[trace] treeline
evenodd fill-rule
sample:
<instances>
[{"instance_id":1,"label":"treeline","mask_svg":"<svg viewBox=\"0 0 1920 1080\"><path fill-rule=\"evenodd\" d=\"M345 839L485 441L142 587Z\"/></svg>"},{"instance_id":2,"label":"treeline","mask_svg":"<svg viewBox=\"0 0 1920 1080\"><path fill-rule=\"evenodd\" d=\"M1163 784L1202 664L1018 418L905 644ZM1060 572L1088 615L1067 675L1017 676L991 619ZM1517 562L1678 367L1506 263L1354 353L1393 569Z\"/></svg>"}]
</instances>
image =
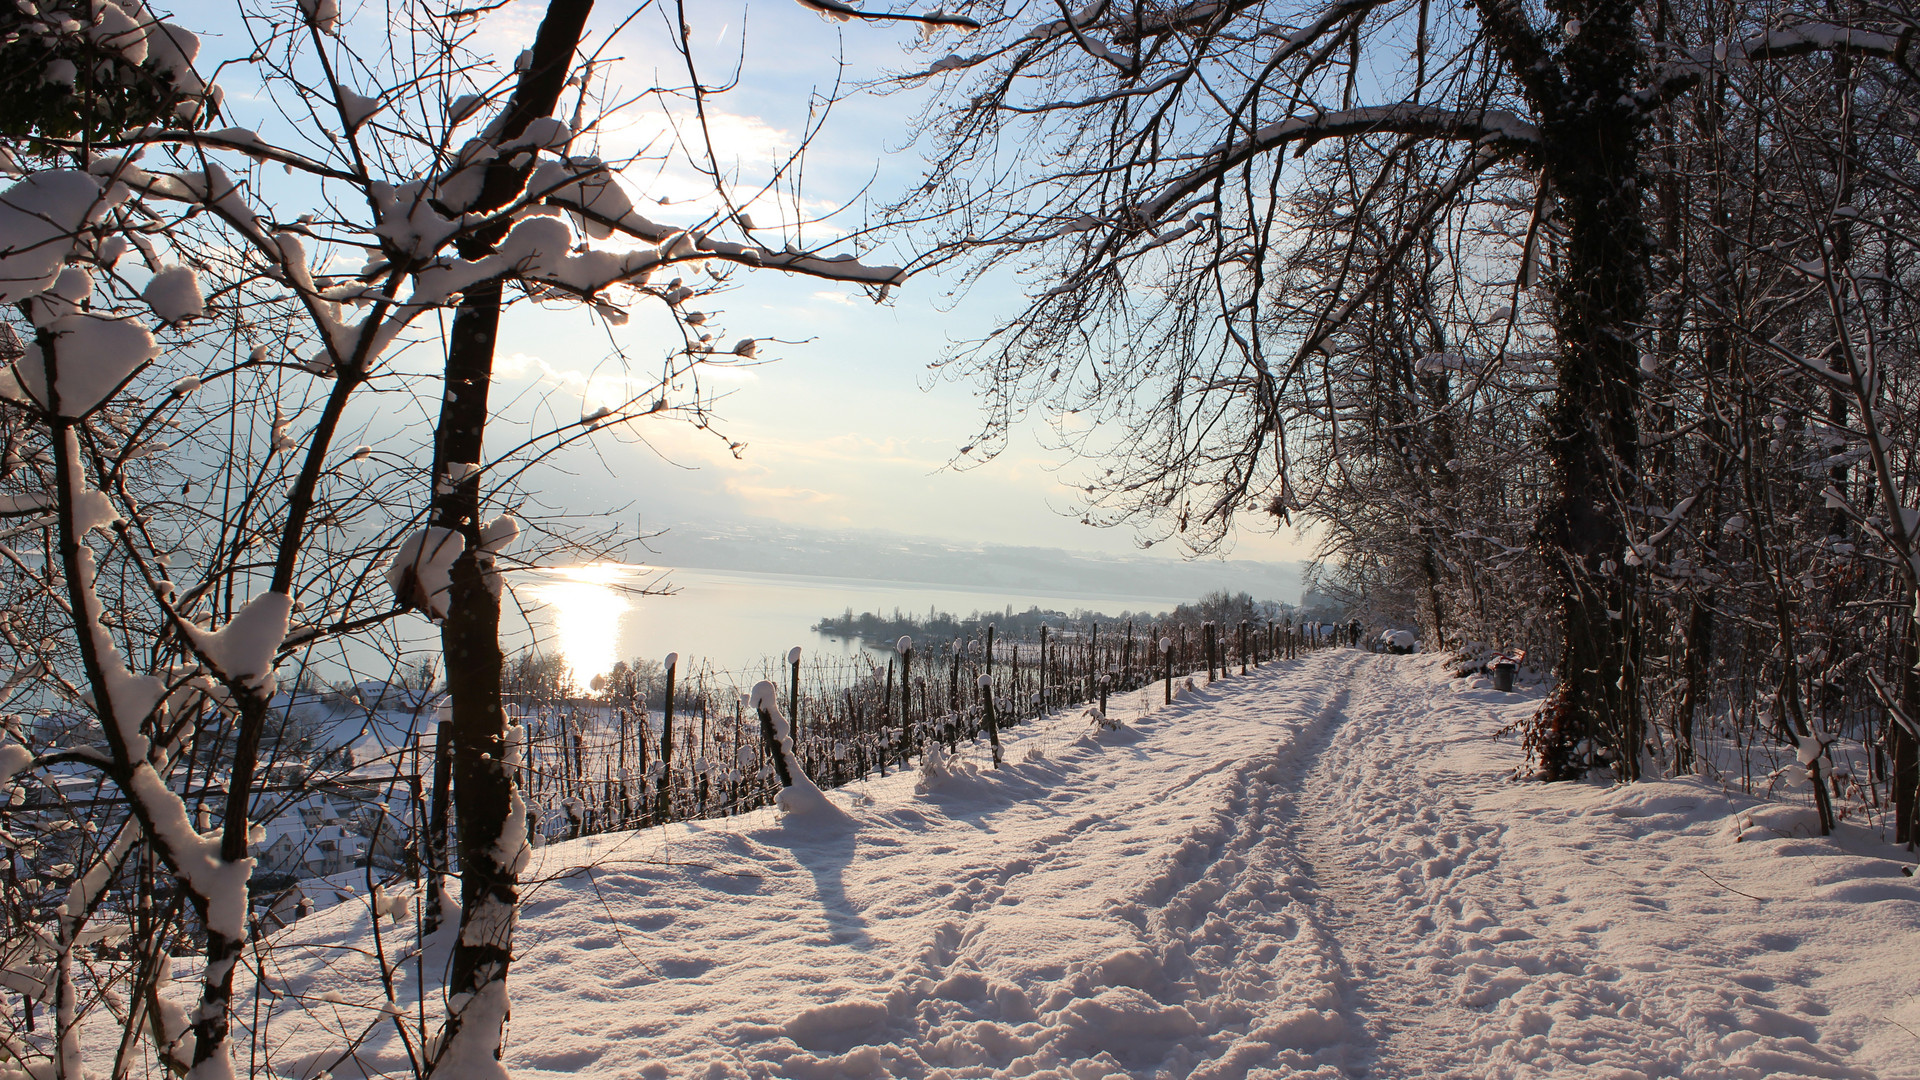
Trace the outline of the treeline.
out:
<instances>
[{"instance_id":1,"label":"treeline","mask_svg":"<svg viewBox=\"0 0 1920 1080\"><path fill-rule=\"evenodd\" d=\"M1673 4L1366 6L1367 34L1307 6L1279 3L1120 7L1087 29L1043 13L995 21L996 38L975 40L933 134L937 167L910 207L935 218L975 273L1010 262L1029 275L1029 302L940 363L979 384L984 454L1006 446L1010 419L1045 412L1060 446L1079 455L1068 512L1090 523L1132 522L1148 541L1207 551L1228 544L1247 520L1324 526L1325 581L1388 617L1418 616L1427 640L1528 648L1555 665L1556 689L1525 735L1544 779L1707 773L1757 790L1797 784L1827 832L1845 815L1889 822L1898 841L1920 840L1920 335L1920 164L1913 149L1920 83L1908 54L1919 24L1910 8L1875 4ZM1067 26L1081 50L1035 46ZM1273 25L1301 28L1277 51L1266 40ZM1058 154L1017 153L1056 137ZM1109 43L1140 43L1118 60Z\"/></svg>"},{"instance_id":2,"label":"treeline","mask_svg":"<svg viewBox=\"0 0 1920 1080\"><path fill-rule=\"evenodd\" d=\"M964 618L932 609L924 616L903 613L896 607L890 616L876 612L855 613L849 606L842 615L821 617L811 628L818 633L860 640L870 645L889 646L902 635L921 646L980 637L990 625L1004 637L1034 637L1044 627L1082 632L1096 628L1108 632L1123 630L1129 624L1162 624L1192 628L1209 621L1228 626L1243 621L1286 624L1295 620L1297 613L1293 605L1275 601L1255 601L1250 593L1216 590L1194 602L1180 604L1168 612L1124 611L1114 616L1082 609L1066 612L1032 605L1025 612L1015 612L1010 605L1000 612L974 612Z\"/></svg>"},{"instance_id":3,"label":"treeline","mask_svg":"<svg viewBox=\"0 0 1920 1080\"><path fill-rule=\"evenodd\" d=\"M1920 240L1893 225L1920 212L1920 174L1909 139L1920 83L1880 67L1839 65L1801 82L1755 68L1724 71L1697 106L1668 114L1649 157L1659 168L1642 208L1654 245L1635 370L1619 383L1628 445L1567 504L1570 476L1546 451L1548 433L1599 421L1565 416L1566 366L1553 330L1566 298L1528 284L1522 235L1483 232L1467 210L1441 231L1478 255L1456 261L1439 249L1355 302L1316 360L1319 383L1297 412L1298 465L1320 478L1293 507L1329 523L1319 587L1343 590L1355 604L1417 617L1428 640L1531 647L1559 667L1563 687L1525 733L1544 775L1566 778L1599 768L1623 777L1700 774L1749 790L1806 800L1824 832L1843 819L1867 820L1903 841L1917 838L1915 729L1920 710L1915 615L1920 486ZM1303 275L1337 264L1361 227L1393 228L1402 210L1379 202L1357 216L1341 199L1341 172L1328 160L1325 191L1296 198L1296 212L1314 226L1287 259ZM1591 618L1569 619L1569 539L1618 529L1575 561ZM1415 187L1434 180L1430 169L1410 161L1363 175ZM1512 272L1497 294L1471 280L1503 259ZM1578 671L1614 671L1585 697L1566 689Z\"/></svg>"}]
</instances>

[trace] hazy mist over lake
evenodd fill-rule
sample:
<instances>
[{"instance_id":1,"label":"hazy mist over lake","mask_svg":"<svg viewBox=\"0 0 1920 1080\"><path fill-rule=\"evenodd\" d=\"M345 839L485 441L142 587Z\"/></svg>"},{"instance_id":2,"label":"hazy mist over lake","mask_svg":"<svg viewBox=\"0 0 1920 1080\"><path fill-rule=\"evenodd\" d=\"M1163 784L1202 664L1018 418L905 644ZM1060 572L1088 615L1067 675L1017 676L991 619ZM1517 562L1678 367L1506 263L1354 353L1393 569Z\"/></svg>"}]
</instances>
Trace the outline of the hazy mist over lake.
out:
<instances>
[{"instance_id":1,"label":"hazy mist over lake","mask_svg":"<svg viewBox=\"0 0 1920 1080\"><path fill-rule=\"evenodd\" d=\"M1120 558L1044 548L959 544L873 532L830 533L782 526L682 526L626 549L627 561L522 574L515 593L528 601L533 647L565 656L582 682L620 660L680 653L684 664L706 663L744 678L757 678L764 662L799 644L809 657L858 655L861 643L814 633L812 627L821 617L870 611L924 616L936 610L960 616L1006 610L1090 611L1110 615L1163 612L1215 590L1247 591L1260 600L1298 601L1300 568L1294 564L1213 561L1186 563L1160 558ZM641 589L670 591L663 595L641 595Z\"/></svg>"}]
</instances>

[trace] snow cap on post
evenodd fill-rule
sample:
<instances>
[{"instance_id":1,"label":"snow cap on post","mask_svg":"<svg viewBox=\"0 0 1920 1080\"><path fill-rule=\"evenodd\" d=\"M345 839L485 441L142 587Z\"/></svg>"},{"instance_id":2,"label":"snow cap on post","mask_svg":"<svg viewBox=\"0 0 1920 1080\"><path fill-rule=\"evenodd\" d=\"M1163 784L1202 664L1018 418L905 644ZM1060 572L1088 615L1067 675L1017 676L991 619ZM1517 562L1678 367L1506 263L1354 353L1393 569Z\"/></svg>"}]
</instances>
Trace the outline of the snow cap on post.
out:
<instances>
[{"instance_id":1,"label":"snow cap on post","mask_svg":"<svg viewBox=\"0 0 1920 1080\"><path fill-rule=\"evenodd\" d=\"M789 665L798 664L802 656L802 648L796 645L790 649L787 655L787 662Z\"/></svg>"},{"instance_id":2,"label":"snow cap on post","mask_svg":"<svg viewBox=\"0 0 1920 1080\"><path fill-rule=\"evenodd\" d=\"M977 680L977 685L983 690L990 690L992 685L992 675L982 673Z\"/></svg>"},{"instance_id":3,"label":"snow cap on post","mask_svg":"<svg viewBox=\"0 0 1920 1080\"><path fill-rule=\"evenodd\" d=\"M677 667L678 656L677 652L671 652L666 655L664 662L664 670L671 672Z\"/></svg>"},{"instance_id":4,"label":"snow cap on post","mask_svg":"<svg viewBox=\"0 0 1920 1080\"><path fill-rule=\"evenodd\" d=\"M1173 642L1170 636L1163 636L1159 642L1159 647L1163 652L1168 651L1172 648Z\"/></svg>"},{"instance_id":5,"label":"snow cap on post","mask_svg":"<svg viewBox=\"0 0 1920 1080\"><path fill-rule=\"evenodd\" d=\"M896 641L896 649L899 654L904 655L912 651L913 647L912 637L903 635Z\"/></svg>"}]
</instances>

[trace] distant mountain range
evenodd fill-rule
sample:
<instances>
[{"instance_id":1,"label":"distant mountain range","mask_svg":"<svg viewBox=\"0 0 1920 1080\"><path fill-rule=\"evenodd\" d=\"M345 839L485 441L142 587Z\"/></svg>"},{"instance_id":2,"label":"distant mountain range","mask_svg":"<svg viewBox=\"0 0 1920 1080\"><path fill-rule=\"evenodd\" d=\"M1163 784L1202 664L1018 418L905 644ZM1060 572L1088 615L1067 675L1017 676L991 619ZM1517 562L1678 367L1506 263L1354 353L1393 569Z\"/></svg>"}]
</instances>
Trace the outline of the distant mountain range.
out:
<instances>
[{"instance_id":1,"label":"distant mountain range","mask_svg":"<svg viewBox=\"0 0 1920 1080\"><path fill-rule=\"evenodd\" d=\"M868 530L830 532L769 522L729 524L673 524L647 542L647 553L631 550L626 558L671 566L976 587L1003 591L1167 599L1176 602L1193 600L1213 590L1246 591L1256 599L1298 603L1301 593L1301 564L1244 560L1183 561L1165 558L1116 556L1051 548L961 543Z\"/></svg>"}]
</instances>

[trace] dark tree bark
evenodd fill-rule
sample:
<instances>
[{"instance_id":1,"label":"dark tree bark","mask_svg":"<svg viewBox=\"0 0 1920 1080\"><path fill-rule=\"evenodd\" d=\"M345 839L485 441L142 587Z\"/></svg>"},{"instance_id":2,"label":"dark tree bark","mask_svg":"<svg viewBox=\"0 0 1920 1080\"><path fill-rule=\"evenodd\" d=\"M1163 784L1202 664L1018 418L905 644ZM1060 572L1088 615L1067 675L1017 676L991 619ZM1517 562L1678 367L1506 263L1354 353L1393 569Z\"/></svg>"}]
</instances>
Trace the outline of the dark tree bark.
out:
<instances>
[{"instance_id":1,"label":"dark tree bark","mask_svg":"<svg viewBox=\"0 0 1920 1080\"><path fill-rule=\"evenodd\" d=\"M1912 849L1920 840L1920 834L1916 834L1916 814L1920 814L1920 740L1914 732L1896 720L1888 724L1889 755L1891 759L1890 790L1895 812L1895 841ZM1901 706L1908 723L1920 723L1920 620L1908 616L1902 655Z\"/></svg>"},{"instance_id":2,"label":"dark tree bark","mask_svg":"<svg viewBox=\"0 0 1920 1080\"><path fill-rule=\"evenodd\" d=\"M656 784L656 824L669 821L672 809L671 787L672 771L673 727L677 662L668 664L665 674L665 687L663 703L663 724L661 732L658 758L660 769L660 774Z\"/></svg>"},{"instance_id":3,"label":"dark tree bark","mask_svg":"<svg viewBox=\"0 0 1920 1080\"><path fill-rule=\"evenodd\" d=\"M452 785L452 723L442 723L437 726L426 852L428 867L429 894L426 898L424 910L424 930L430 934L438 930L445 916L442 903L445 876L449 870L449 807Z\"/></svg>"},{"instance_id":4,"label":"dark tree bark","mask_svg":"<svg viewBox=\"0 0 1920 1080\"><path fill-rule=\"evenodd\" d=\"M1519 5L1483 0L1477 5L1493 43L1542 122L1539 161L1566 232L1558 281L1554 281L1557 392L1548 416L1547 434L1555 491L1535 535L1558 580L1557 606L1563 627L1557 687L1546 709L1544 737L1535 741L1544 772L1552 780L1578 775L1571 751L1584 738L1610 748L1626 780L1637 777L1642 736L1632 570L1621 562L1627 539L1623 516L1635 490L1640 451L1634 392L1639 378L1637 336L1646 314L1646 273L1650 252L1641 209L1642 118L1635 98L1641 61L1635 4L1613 0L1570 5L1565 14L1580 26L1555 63Z\"/></svg>"},{"instance_id":5,"label":"dark tree bark","mask_svg":"<svg viewBox=\"0 0 1920 1080\"><path fill-rule=\"evenodd\" d=\"M501 693L503 657L499 641L500 604L481 537L479 474L503 287L496 278L464 293L449 333L444 402L436 433L431 524L459 532L467 548L454 565L442 638L451 708L451 751L462 887L461 930L450 957L448 1017L430 1073L462 1076L487 1054L497 1061L506 1013L505 986L512 957L512 930L518 902L518 857L500 849L520 809L506 754L506 725ZM518 137L532 121L554 114L593 0L550 0L525 69L500 123L500 141ZM523 190L530 166L499 162L488 167L473 211L488 212L507 205ZM505 234L505 224L464 237L458 246L466 259L484 258ZM455 475L449 466L476 466Z\"/></svg>"}]
</instances>

